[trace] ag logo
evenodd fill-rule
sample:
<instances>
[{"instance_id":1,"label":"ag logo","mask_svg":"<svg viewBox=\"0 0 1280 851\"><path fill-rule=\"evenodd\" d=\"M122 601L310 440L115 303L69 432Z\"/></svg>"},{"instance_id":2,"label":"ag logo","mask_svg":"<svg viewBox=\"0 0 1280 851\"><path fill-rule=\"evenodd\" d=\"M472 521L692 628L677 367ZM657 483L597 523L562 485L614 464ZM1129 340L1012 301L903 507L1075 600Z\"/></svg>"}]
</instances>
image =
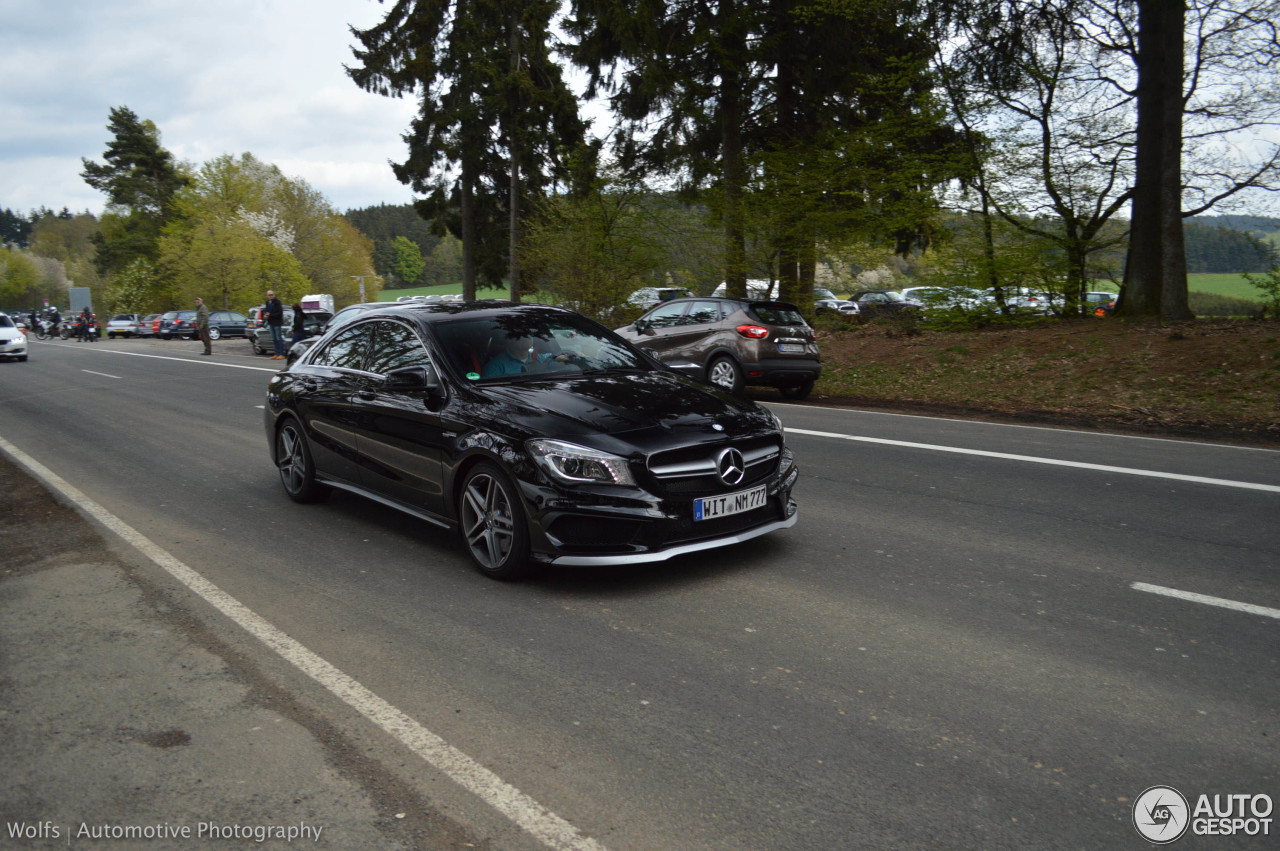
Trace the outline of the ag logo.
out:
<instances>
[{"instance_id":1,"label":"ag logo","mask_svg":"<svg viewBox=\"0 0 1280 851\"><path fill-rule=\"evenodd\" d=\"M1155 844L1167 844L1179 839L1187 830L1190 820L1190 812L1186 798L1174 788L1167 786L1153 786L1144 791L1134 802L1132 816L1135 827L1144 838Z\"/></svg>"}]
</instances>

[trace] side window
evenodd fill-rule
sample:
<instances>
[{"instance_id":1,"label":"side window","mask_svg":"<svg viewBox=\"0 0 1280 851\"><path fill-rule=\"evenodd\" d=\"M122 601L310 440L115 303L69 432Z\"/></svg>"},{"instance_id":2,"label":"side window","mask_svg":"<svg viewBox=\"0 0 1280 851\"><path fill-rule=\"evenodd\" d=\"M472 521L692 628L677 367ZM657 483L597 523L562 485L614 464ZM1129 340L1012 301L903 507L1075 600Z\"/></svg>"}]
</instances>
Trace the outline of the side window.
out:
<instances>
[{"instance_id":1,"label":"side window","mask_svg":"<svg viewBox=\"0 0 1280 851\"><path fill-rule=\"evenodd\" d=\"M311 359L311 363L316 365L350 369L362 369L366 354L370 325L360 325L348 329L337 335L324 349Z\"/></svg>"},{"instance_id":2,"label":"side window","mask_svg":"<svg viewBox=\"0 0 1280 851\"><path fill-rule=\"evenodd\" d=\"M394 321L379 321L372 324L374 328L372 345L367 371L384 375L395 369L409 366L424 365L429 362L429 357L421 342L413 331L406 326Z\"/></svg>"},{"instance_id":3,"label":"side window","mask_svg":"<svg viewBox=\"0 0 1280 851\"><path fill-rule=\"evenodd\" d=\"M704 301L699 301L691 304L684 324L711 324L719 321L721 317L720 304L716 302Z\"/></svg>"},{"instance_id":4,"label":"side window","mask_svg":"<svg viewBox=\"0 0 1280 851\"><path fill-rule=\"evenodd\" d=\"M671 327L679 324L687 306L687 303L669 303L660 306L651 311L646 318L651 327L660 328Z\"/></svg>"}]
</instances>

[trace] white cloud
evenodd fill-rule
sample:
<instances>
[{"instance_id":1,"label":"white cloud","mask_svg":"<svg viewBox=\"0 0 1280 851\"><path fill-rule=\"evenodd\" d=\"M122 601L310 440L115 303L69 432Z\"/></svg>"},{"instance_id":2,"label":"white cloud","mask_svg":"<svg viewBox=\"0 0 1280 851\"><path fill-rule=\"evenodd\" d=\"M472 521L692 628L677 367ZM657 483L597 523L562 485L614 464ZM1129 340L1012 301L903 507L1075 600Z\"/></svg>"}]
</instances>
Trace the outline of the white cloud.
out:
<instances>
[{"instance_id":1,"label":"white cloud","mask_svg":"<svg viewBox=\"0 0 1280 851\"><path fill-rule=\"evenodd\" d=\"M371 0L221 0L211 3L140 0L123 3L0 0L0 81L0 206L24 211L41 206L100 212L105 199L80 179L81 157L100 161L110 135L106 128L110 108L123 105L159 126L163 145L181 159L198 164L218 155L248 152L313 185L339 209L410 200L410 190L396 181L387 162L406 158L402 137L415 111L414 99L389 99L361 91L346 75L342 65L354 63L348 26L366 28L379 22L387 7Z\"/></svg>"}]
</instances>

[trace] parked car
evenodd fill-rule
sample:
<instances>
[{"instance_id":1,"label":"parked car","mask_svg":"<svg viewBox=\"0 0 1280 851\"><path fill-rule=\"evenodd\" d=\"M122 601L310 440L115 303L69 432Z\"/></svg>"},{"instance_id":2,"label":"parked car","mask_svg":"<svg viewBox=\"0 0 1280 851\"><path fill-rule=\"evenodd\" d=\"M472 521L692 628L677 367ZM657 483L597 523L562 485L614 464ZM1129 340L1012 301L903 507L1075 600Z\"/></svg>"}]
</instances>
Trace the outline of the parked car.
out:
<instances>
[{"instance_id":1,"label":"parked car","mask_svg":"<svg viewBox=\"0 0 1280 851\"><path fill-rule=\"evenodd\" d=\"M226 337L245 337L249 318L238 312L226 310L210 311L209 320L209 335L211 340L217 340Z\"/></svg>"},{"instance_id":2,"label":"parked car","mask_svg":"<svg viewBox=\"0 0 1280 851\"><path fill-rule=\"evenodd\" d=\"M839 297L829 289L821 287L814 287L815 315L838 315L848 319L856 319L860 313L858 306L851 301Z\"/></svg>"},{"instance_id":3,"label":"parked car","mask_svg":"<svg viewBox=\"0 0 1280 851\"><path fill-rule=\"evenodd\" d=\"M250 309L244 334L249 341L254 353L260 355L272 353L273 347L270 331L265 319L265 306L257 306ZM305 320L305 329L309 339L318 336L325 330L326 325L334 315L326 310L304 310ZM294 313L292 307L285 306L283 310L284 321L283 330L287 346L292 333L292 329Z\"/></svg>"},{"instance_id":4,"label":"parked car","mask_svg":"<svg viewBox=\"0 0 1280 851\"><path fill-rule=\"evenodd\" d=\"M678 298L691 297L694 293L683 287L644 287L632 293L627 300L627 304L632 307L638 307L646 310L658 304Z\"/></svg>"},{"instance_id":5,"label":"parked car","mask_svg":"<svg viewBox=\"0 0 1280 851\"><path fill-rule=\"evenodd\" d=\"M920 313L924 306L921 302L904 298L901 293L893 290L860 290L851 294L850 300L857 304L861 315L868 319L879 317L895 315L906 312Z\"/></svg>"},{"instance_id":6,"label":"parked car","mask_svg":"<svg viewBox=\"0 0 1280 851\"><path fill-rule=\"evenodd\" d=\"M133 336L137 333L138 325L141 320L140 315L135 313L124 313L111 316L106 325L106 335L109 339L119 335L127 338Z\"/></svg>"},{"instance_id":7,"label":"parked car","mask_svg":"<svg viewBox=\"0 0 1280 851\"><path fill-rule=\"evenodd\" d=\"M903 299L920 303L924 311L939 309L977 310L994 305L994 299L989 293L973 288L961 286L921 286L902 289L899 293Z\"/></svg>"},{"instance_id":8,"label":"parked car","mask_svg":"<svg viewBox=\"0 0 1280 851\"><path fill-rule=\"evenodd\" d=\"M1038 291L1025 287L1005 288L1004 292L1006 304L1018 312L1039 315L1050 315L1061 312L1061 308L1063 300L1061 296L1042 291Z\"/></svg>"},{"instance_id":9,"label":"parked car","mask_svg":"<svg viewBox=\"0 0 1280 851\"><path fill-rule=\"evenodd\" d=\"M175 337L182 339L193 339L197 337L196 316L196 310L167 311L162 317L158 333L161 339L169 340Z\"/></svg>"},{"instance_id":10,"label":"parked car","mask_svg":"<svg viewBox=\"0 0 1280 851\"><path fill-rule=\"evenodd\" d=\"M799 474L777 418L766 409L665 369L595 322L560 307L477 302L382 306L326 333L292 366L274 375L268 386L263 418L269 449L287 495L297 502L314 501L335 488L360 494L438 526L459 531L476 569L493 579L517 579L538 565L595 566L654 562L740 542L795 524L798 514L791 492Z\"/></svg>"},{"instance_id":11,"label":"parked car","mask_svg":"<svg viewBox=\"0 0 1280 851\"><path fill-rule=\"evenodd\" d=\"M745 386L777 386L785 397L797 400L807 398L821 372L819 351L811 329L796 306L782 302L718 298L677 299L657 306L630 325L616 330L616 334L641 349L651 353L668 366L687 375L709 382L738 395Z\"/></svg>"},{"instance_id":12,"label":"parked car","mask_svg":"<svg viewBox=\"0 0 1280 851\"><path fill-rule=\"evenodd\" d=\"M159 320L162 315L157 313L143 316L136 327L135 332L138 336L153 336L157 333Z\"/></svg>"},{"instance_id":13,"label":"parked car","mask_svg":"<svg viewBox=\"0 0 1280 851\"><path fill-rule=\"evenodd\" d=\"M1119 293L1103 292L1091 292L1085 292L1085 313L1101 317L1110 315L1114 312Z\"/></svg>"},{"instance_id":14,"label":"parked car","mask_svg":"<svg viewBox=\"0 0 1280 851\"><path fill-rule=\"evenodd\" d=\"M28 354L27 335L8 314L0 313L0 360L16 360L23 362L28 361Z\"/></svg>"}]
</instances>

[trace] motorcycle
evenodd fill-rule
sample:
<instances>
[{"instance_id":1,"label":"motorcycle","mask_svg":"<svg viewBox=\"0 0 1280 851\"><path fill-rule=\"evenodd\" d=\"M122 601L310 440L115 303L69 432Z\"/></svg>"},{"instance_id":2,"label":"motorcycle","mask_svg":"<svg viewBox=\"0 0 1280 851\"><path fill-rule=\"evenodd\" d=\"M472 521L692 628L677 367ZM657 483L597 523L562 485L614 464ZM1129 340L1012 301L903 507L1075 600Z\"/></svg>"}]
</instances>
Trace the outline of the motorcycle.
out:
<instances>
[{"instance_id":1,"label":"motorcycle","mask_svg":"<svg viewBox=\"0 0 1280 851\"><path fill-rule=\"evenodd\" d=\"M35 335L38 340L44 341L59 335L59 323L55 322L51 319L45 318L37 321L34 331Z\"/></svg>"},{"instance_id":2,"label":"motorcycle","mask_svg":"<svg viewBox=\"0 0 1280 851\"><path fill-rule=\"evenodd\" d=\"M74 323L72 334L80 341L95 342L98 334L98 329L96 319L91 316L87 321L82 317L77 317Z\"/></svg>"}]
</instances>

